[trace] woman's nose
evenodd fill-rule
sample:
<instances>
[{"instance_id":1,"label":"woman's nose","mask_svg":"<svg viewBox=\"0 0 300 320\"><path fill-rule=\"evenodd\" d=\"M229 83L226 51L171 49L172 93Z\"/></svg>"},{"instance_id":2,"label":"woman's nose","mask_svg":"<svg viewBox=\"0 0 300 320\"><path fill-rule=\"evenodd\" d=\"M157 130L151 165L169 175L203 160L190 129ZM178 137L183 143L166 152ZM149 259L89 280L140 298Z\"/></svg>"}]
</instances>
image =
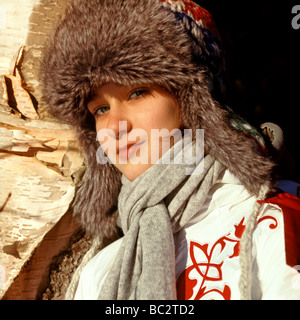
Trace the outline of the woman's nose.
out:
<instances>
[{"instance_id":1,"label":"woman's nose","mask_svg":"<svg viewBox=\"0 0 300 320\"><path fill-rule=\"evenodd\" d=\"M131 129L131 123L126 115L126 113L118 108L111 108L110 112L109 113L106 125L106 129L108 129L108 133L109 135L113 135L116 139L121 140L123 135L126 135Z\"/></svg>"}]
</instances>

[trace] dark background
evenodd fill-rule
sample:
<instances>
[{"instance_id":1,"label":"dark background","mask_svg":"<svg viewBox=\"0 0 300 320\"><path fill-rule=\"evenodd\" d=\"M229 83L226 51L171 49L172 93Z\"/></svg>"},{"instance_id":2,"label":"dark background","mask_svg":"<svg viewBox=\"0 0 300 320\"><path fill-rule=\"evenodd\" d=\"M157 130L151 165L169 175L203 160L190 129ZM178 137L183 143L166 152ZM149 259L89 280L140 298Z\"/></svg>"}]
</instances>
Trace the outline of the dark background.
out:
<instances>
[{"instance_id":1,"label":"dark background","mask_svg":"<svg viewBox=\"0 0 300 320\"><path fill-rule=\"evenodd\" d=\"M261 1L225 1L201 0L196 2L209 11L213 16L220 33L225 51L229 78L228 87L228 104L238 113L249 121L252 125L258 126L265 122L273 122L279 125L284 131L287 146L296 163L295 179L300 180L299 132L300 122L300 29L296 30L292 28L291 21L296 14L292 14L292 8L296 5L300 5L300 1L277 1L273 2Z\"/></svg>"}]
</instances>

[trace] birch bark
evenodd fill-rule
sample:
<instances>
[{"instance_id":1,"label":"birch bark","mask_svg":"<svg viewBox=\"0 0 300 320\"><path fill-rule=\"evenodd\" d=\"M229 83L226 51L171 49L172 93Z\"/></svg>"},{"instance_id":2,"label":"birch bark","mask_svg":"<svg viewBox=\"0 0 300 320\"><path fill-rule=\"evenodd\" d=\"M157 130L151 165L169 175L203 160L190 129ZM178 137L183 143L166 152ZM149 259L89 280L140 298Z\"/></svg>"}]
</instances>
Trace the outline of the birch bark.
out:
<instances>
[{"instance_id":1,"label":"birch bark","mask_svg":"<svg viewBox=\"0 0 300 320\"><path fill-rule=\"evenodd\" d=\"M51 261L67 244L71 236L78 228L71 215L70 207L74 197L76 184L76 174L83 166L83 161L71 126L54 121L46 112L40 97L38 77L38 65L44 45L56 19L62 12L68 0L14 0L6 1L0 0L0 140L0 298L8 298L34 299L41 287L41 280L46 274ZM24 271L33 278L24 287ZM29 260L35 259L34 267Z\"/></svg>"}]
</instances>

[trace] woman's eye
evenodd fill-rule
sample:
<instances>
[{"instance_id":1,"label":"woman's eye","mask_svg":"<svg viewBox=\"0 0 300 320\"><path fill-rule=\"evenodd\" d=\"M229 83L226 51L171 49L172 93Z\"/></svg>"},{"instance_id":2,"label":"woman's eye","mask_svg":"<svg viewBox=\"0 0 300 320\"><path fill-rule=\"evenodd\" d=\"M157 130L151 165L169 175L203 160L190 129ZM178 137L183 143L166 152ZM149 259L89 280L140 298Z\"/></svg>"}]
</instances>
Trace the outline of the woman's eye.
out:
<instances>
[{"instance_id":1,"label":"woman's eye","mask_svg":"<svg viewBox=\"0 0 300 320\"><path fill-rule=\"evenodd\" d=\"M130 99L133 99L138 97L146 93L146 90L144 90L140 89L142 90L137 90L133 92L130 96Z\"/></svg>"},{"instance_id":2,"label":"woman's eye","mask_svg":"<svg viewBox=\"0 0 300 320\"><path fill-rule=\"evenodd\" d=\"M104 107L100 107L95 111L94 115L101 115L110 110L110 107L108 106L102 106Z\"/></svg>"}]
</instances>

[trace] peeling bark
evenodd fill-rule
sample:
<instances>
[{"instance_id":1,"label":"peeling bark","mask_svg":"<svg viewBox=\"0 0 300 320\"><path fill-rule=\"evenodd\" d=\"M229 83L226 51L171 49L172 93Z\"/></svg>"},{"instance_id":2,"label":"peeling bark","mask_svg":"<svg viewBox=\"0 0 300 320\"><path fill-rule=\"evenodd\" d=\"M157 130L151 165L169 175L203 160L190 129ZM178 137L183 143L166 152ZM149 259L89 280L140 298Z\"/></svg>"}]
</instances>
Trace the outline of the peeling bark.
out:
<instances>
[{"instance_id":1,"label":"peeling bark","mask_svg":"<svg viewBox=\"0 0 300 320\"><path fill-rule=\"evenodd\" d=\"M55 256L68 245L70 239L74 232L78 232L78 227L72 218L71 204L74 198L76 186L76 173L83 168L83 160L77 145L74 133L70 126L56 121L47 114L40 98L38 78L38 66L44 44L56 18L62 11L68 0L53 1L47 0L32 0L24 1L12 0L1 5L1 14L5 16L5 23L1 24L0 45L0 172L0 298L11 299L36 299L47 282L50 263Z\"/></svg>"},{"instance_id":2,"label":"peeling bark","mask_svg":"<svg viewBox=\"0 0 300 320\"><path fill-rule=\"evenodd\" d=\"M1 211L0 216L0 247L2 251L0 259L0 265L5 267L6 279L5 285L1 286L0 294L5 292L12 283L13 279L17 276L23 265L30 257L48 231L52 229L62 216L67 212L74 197L75 187L73 180L75 172L82 167L82 159L76 144L72 129L64 125L40 120L24 120L6 112L0 106L0 131L1 135L0 148L0 179L1 183L0 196Z\"/></svg>"}]
</instances>

